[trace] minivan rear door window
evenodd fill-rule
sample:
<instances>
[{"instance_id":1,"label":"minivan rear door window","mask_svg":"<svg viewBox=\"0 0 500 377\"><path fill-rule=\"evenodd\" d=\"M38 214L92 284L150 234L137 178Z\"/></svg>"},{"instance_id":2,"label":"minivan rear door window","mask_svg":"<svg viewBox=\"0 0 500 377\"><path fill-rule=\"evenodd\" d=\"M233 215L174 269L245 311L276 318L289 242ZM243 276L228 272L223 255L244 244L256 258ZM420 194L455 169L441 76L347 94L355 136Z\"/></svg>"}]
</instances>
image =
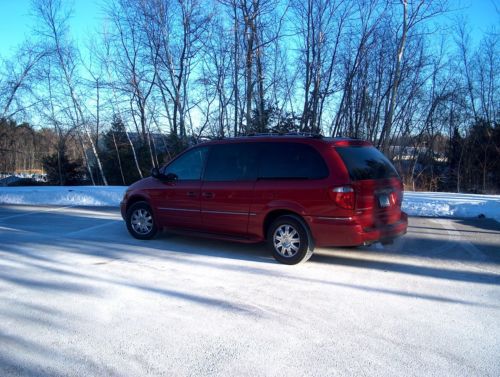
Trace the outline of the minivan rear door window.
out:
<instances>
[{"instance_id":1,"label":"minivan rear door window","mask_svg":"<svg viewBox=\"0 0 500 377\"><path fill-rule=\"evenodd\" d=\"M262 143L261 152L261 157L259 173L259 179L319 179L326 178L329 173L325 162L321 156L315 149L308 145L299 143L290 143Z\"/></svg>"},{"instance_id":2,"label":"minivan rear door window","mask_svg":"<svg viewBox=\"0 0 500 377\"><path fill-rule=\"evenodd\" d=\"M204 176L204 180L214 182L255 180L257 176L259 150L255 144L225 144L215 145L211 147Z\"/></svg>"},{"instance_id":3,"label":"minivan rear door window","mask_svg":"<svg viewBox=\"0 0 500 377\"><path fill-rule=\"evenodd\" d=\"M400 178L396 170L390 161L378 150L372 146L350 146L348 147L336 147L336 150L342 159L349 173L351 180L355 181L362 180L373 180L395 178Z\"/></svg>"}]
</instances>

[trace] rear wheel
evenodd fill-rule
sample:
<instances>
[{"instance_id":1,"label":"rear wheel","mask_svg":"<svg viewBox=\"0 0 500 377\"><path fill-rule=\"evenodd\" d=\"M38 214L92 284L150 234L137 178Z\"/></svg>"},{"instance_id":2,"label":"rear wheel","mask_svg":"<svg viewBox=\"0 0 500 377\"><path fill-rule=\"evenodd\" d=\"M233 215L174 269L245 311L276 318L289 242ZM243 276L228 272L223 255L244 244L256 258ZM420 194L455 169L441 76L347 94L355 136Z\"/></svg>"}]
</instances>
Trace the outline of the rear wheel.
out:
<instances>
[{"instance_id":1,"label":"rear wheel","mask_svg":"<svg viewBox=\"0 0 500 377\"><path fill-rule=\"evenodd\" d=\"M281 263L292 265L305 262L310 258L313 253L313 246L310 240L309 232L306 226L298 219L294 216L290 215L280 217L273 222L269 228L267 237L269 246L275 259Z\"/></svg>"},{"instance_id":2,"label":"rear wheel","mask_svg":"<svg viewBox=\"0 0 500 377\"><path fill-rule=\"evenodd\" d=\"M157 233L158 229L151 210L150 206L145 202L137 202L130 206L131 207L127 210L126 219L127 228L131 235L136 238L145 240L148 239L152 239Z\"/></svg>"}]
</instances>

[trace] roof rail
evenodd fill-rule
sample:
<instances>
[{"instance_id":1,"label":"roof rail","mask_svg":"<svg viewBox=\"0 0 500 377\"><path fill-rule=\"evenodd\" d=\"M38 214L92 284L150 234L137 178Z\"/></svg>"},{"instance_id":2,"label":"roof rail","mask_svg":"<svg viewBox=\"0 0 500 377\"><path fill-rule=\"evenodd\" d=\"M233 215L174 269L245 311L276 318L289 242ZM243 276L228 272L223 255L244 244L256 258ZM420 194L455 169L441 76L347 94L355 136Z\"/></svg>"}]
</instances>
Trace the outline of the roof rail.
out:
<instances>
[{"instance_id":1,"label":"roof rail","mask_svg":"<svg viewBox=\"0 0 500 377\"><path fill-rule=\"evenodd\" d=\"M317 133L301 132L271 132L267 133L250 133L242 136L252 137L259 136L299 136L306 137L319 138L323 138L323 135Z\"/></svg>"}]
</instances>

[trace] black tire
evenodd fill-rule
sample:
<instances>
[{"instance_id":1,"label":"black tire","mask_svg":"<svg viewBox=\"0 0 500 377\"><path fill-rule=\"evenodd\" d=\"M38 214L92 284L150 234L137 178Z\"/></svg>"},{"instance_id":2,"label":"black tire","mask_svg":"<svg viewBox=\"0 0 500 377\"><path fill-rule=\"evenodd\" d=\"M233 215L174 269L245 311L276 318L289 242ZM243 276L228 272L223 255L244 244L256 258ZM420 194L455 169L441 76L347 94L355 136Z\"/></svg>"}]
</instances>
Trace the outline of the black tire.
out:
<instances>
[{"instance_id":1,"label":"black tire","mask_svg":"<svg viewBox=\"0 0 500 377\"><path fill-rule=\"evenodd\" d=\"M279 262L284 264L293 265L306 262L313 254L314 247L307 227L302 220L292 215L286 215L278 218L272 223L267 232L267 239L269 247L271 250L274 258Z\"/></svg>"},{"instance_id":2,"label":"black tire","mask_svg":"<svg viewBox=\"0 0 500 377\"><path fill-rule=\"evenodd\" d=\"M154 238L158 231L158 229L151 208L147 202L142 201L132 204L128 209L126 215L126 222L127 228L130 234L137 239L146 240Z\"/></svg>"}]
</instances>

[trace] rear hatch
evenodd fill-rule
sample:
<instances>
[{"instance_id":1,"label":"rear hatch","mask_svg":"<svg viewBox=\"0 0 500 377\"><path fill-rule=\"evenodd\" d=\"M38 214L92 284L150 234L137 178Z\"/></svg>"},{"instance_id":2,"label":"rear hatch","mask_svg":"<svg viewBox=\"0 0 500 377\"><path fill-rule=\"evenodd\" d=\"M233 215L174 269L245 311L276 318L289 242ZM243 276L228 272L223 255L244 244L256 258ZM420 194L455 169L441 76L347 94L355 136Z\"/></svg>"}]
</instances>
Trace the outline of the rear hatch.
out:
<instances>
[{"instance_id":1,"label":"rear hatch","mask_svg":"<svg viewBox=\"0 0 500 377\"><path fill-rule=\"evenodd\" d=\"M368 143L360 143L359 145L347 144L344 146L335 146L335 150L340 156L345 165L350 177L352 186L355 193L355 208L358 220L365 229L377 228L398 222L401 218L401 204L403 196L403 186L400 178L396 170L390 161L378 150Z\"/></svg>"}]
</instances>

